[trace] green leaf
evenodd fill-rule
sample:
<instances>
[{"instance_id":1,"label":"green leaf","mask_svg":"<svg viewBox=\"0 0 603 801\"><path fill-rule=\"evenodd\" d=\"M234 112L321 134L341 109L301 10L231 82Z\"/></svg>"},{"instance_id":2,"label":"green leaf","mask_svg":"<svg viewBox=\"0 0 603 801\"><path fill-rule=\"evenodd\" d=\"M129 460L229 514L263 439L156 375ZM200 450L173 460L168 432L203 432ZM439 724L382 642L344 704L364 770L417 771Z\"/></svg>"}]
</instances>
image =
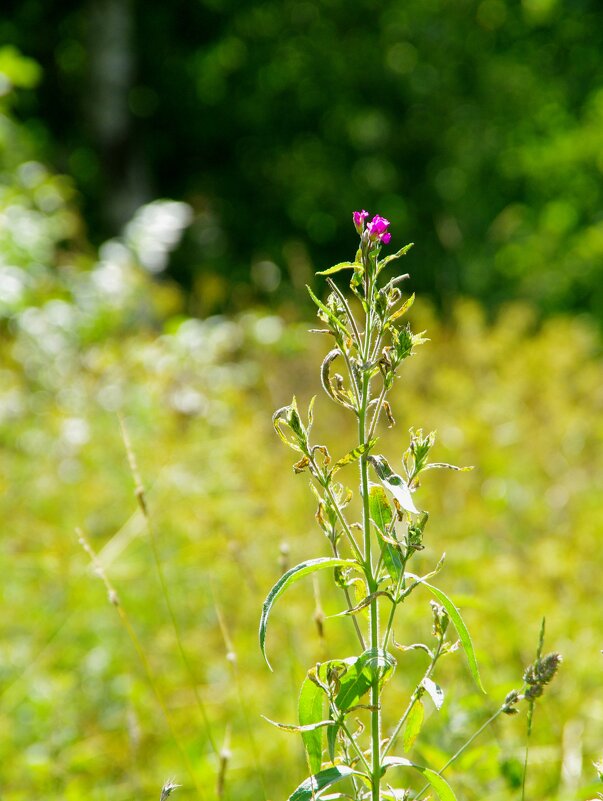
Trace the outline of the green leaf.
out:
<instances>
[{"instance_id":1,"label":"green leaf","mask_svg":"<svg viewBox=\"0 0 603 801\"><path fill-rule=\"evenodd\" d=\"M333 313L329 308L318 299L309 286L306 287L312 299L320 310L324 313L335 328L339 328L344 335L349 338L350 334L347 329L343 324Z\"/></svg>"},{"instance_id":2,"label":"green leaf","mask_svg":"<svg viewBox=\"0 0 603 801\"><path fill-rule=\"evenodd\" d=\"M412 747L422 727L424 716L424 707L421 701L417 700L413 706L409 714L404 728L403 737L403 746L404 752L408 752Z\"/></svg>"},{"instance_id":3,"label":"green leaf","mask_svg":"<svg viewBox=\"0 0 603 801\"><path fill-rule=\"evenodd\" d=\"M350 451L343 457L336 462L331 472L331 475L344 466L358 460L361 456L372 448L378 440L378 438L374 438L367 443L365 443L360 445Z\"/></svg>"},{"instance_id":4,"label":"green leaf","mask_svg":"<svg viewBox=\"0 0 603 801\"><path fill-rule=\"evenodd\" d=\"M438 712L441 709L444 702L444 692L440 686L427 676L422 681L422 685L432 700Z\"/></svg>"},{"instance_id":5,"label":"green leaf","mask_svg":"<svg viewBox=\"0 0 603 801\"><path fill-rule=\"evenodd\" d=\"M267 627L270 611L277 598L294 582L306 575L325 568L345 567L358 568L358 563L353 560L330 557L324 557L311 560L301 563L287 571L277 582L270 591L264 602L260 621L259 634L260 649L269 668L272 669L267 657L265 645Z\"/></svg>"},{"instance_id":6,"label":"green leaf","mask_svg":"<svg viewBox=\"0 0 603 801\"><path fill-rule=\"evenodd\" d=\"M347 671L341 679L341 686L335 700L336 707L344 712L359 703L362 697L371 687L376 676L380 687L389 679L397 663L392 655L381 649L369 649L362 654Z\"/></svg>"},{"instance_id":7,"label":"green leaf","mask_svg":"<svg viewBox=\"0 0 603 801\"><path fill-rule=\"evenodd\" d=\"M379 267L378 272L385 268L391 262L398 259L407 253L414 245L414 243L409 243L394 254L391 255L382 260L379 261Z\"/></svg>"},{"instance_id":8,"label":"green leaf","mask_svg":"<svg viewBox=\"0 0 603 801\"><path fill-rule=\"evenodd\" d=\"M450 598L440 589L422 580L423 585L428 588L439 601L446 610L455 627L468 661L470 671L477 686L482 692L486 692L482 684L479 672L479 669L470 634L458 609Z\"/></svg>"},{"instance_id":9,"label":"green leaf","mask_svg":"<svg viewBox=\"0 0 603 801\"><path fill-rule=\"evenodd\" d=\"M306 677L302 685L298 702L298 717L300 725L307 726L319 721L323 718L325 695L323 691L317 684ZM308 758L308 764L312 773L317 773L320 769L322 762L322 746L323 734L321 728L311 731L306 730L302 732L302 737Z\"/></svg>"},{"instance_id":10,"label":"green leaf","mask_svg":"<svg viewBox=\"0 0 603 801\"><path fill-rule=\"evenodd\" d=\"M384 538L388 538L387 531L393 519L393 513L385 491L381 485L371 484L369 490L369 514L379 533L379 541L385 565L393 582L397 584L402 570L402 560L399 551Z\"/></svg>"},{"instance_id":11,"label":"green leaf","mask_svg":"<svg viewBox=\"0 0 603 801\"><path fill-rule=\"evenodd\" d=\"M472 466L458 466L447 463L437 462L433 462L427 464L422 467L423 470L438 469L447 469L455 471L466 472L472 471L475 468Z\"/></svg>"},{"instance_id":12,"label":"green leaf","mask_svg":"<svg viewBox=\"0 0 603 801\"><path fill-rule=\"evenodd\" d=\"M419 514L419 510L415 506L409 487L402 477L394 473L388 463L384 456L379 455L377 456L370 456L369 460L373 466L377 475L385 486L399 502L403 509L414 514Z\"/></svg>"},{"instance_id":13,"label":"green leaf","mask_svg":"<svg viewBox=\"0 0 603 801\"><path fill-rule=\"evenodd\" d=\"M384 772L390 767L411 767L420 772L433 788L441 801L457 801L456 797L451 787L441 775L431 769L416 764L402 757L387 757L383 760L382 765Z\"/></svg>"},{"instance_id":14,"label":"green leaf","mask_svg":"<svg viewBox=\"0 0 603 801\"><path fill-rule=\"evenodd\" d=\"M388 319L386 322L386 327L388 327L397 319L404 315L411 307L414 303L415 299L415 293L413 293Z\"/></svg>"},{"instance_id":15,"label":"green leaf","mask_svg":"<svg viewBox=\"0 0 603 801\"><path fill-rule=\"evenodd\" d=\"M336 783L355 774L360 776L359 772L347 766L334 766L318 772L312 775L299 785L289 798L289 801L312 801L320 796L324 790Z\"/></svg>"},{"instance_id":16,"label":"green leaf","mask_svg":"<svg viewBox=\"0 0 603 801\"><path fill-rule=\"evenodd\" d=\"M331 267L326 270L315 273L322 276L330 275L346 269L353 269L359 265L348 261L339 263Z\"/></svg>"},{"instance_id":17,"label":"green leaf","mask_svg":"<svg viewBox=\"0 0 603 801\"><path fill-rule=\"evenodd\" d=\"M288 732L303 733L309 733L321 728L335 725L335 721L331 720L322 720L304 725L290 724L277 722L272 720L266 716L262 715L261 716L264 720L277 728Z\"/></svg>"}]
</instances>

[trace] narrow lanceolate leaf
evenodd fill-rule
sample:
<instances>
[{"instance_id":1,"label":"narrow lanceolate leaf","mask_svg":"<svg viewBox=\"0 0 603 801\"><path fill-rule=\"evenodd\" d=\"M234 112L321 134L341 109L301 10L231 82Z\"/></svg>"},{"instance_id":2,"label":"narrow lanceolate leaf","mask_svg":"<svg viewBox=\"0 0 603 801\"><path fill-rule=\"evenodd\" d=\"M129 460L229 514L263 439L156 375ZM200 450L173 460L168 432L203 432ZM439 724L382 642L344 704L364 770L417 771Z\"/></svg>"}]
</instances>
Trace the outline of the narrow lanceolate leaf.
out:
<instances>
[{"instance_id":1,"label":"narrow lanceolate leaf","mask_svg":"<svg viewBox=\"0 0 603 801\"><path fill-rule=\"evenodd\" d=\"M287 571L272 588L264 602L260 621L259 634L260 649L268 666L272 669L267 657L265 645L267 626L270 612L275 601L289 586L304 576L320 569L342 567L358 568L358 563L352 560L330 557L325 557L311 560L301 563Z\"/></svg>"},{"instance_id":2,"label":"narrow lanceolate leaf","mask_svg":"<svg viewBox=\"0 0 603 801\"><path fill-rule=\"evenodd\" d=\"M450 598L440 589L424 581L423 585L427 587L438 600L446 610L455 627L468 661L470 671L477 686L482 692L486 692L481 681L478 664L470 634L458 609Z\"/></svg>"},{"instance_id":3,"label":"narrow lanceolate leaf","mask_svg":"<svg viewBox=\"0 0 603 801\"><path fill-rule=\"evenodd\" d=\"M399 552L391 542L387 532L393 518L393 513L385 491L381 485L371 484L369 491L369 514L380 536L379 541L385 565L393 582L397 584L402 568L402 560Z\"/></svg>"},{"instance_id":4,"label":"narrow lanceolate leaf","mask_svg":"<svg viewBox=\"0 0 603 801\"><path fill-rule=\"evenodd\" d=\"M323 710L326 697L323 691L317 684L306 677L302 685L298 702L298 716L299 722L302 727L302 737L307 754L310 771L314 774L320 770L322 762L322 751L323 733L321 728L310 730L307 727L323 719Z\"/></svg>"},{"instance_id":5,"label":"narrow lanceolate leaf","mask_svg":"<svg viewBox=\"0 0 603 801\"><path fill-rule=\"evenodd\" d=\"M392 494L405 510L414 514L420 514L414 503L411 492L408 485L403 478L392 471L385 457L380 455L368 457L382 483Z\"/></svg>"},{"instance_id":6,"label":"narrow lanceolate leaf","mask_svg":"<svg viewBox=\"0 0 603 801\"><path fill-rule=\"evenodd\" d=\"M432 700L438 712L441 709L444 702L444 692L440 686L427 676L422 681L422 685Z\"/></svg>"},{"instance_id":7,"label":"narrow lanceolate leaf","mask_svg":"<svg viewBox=\"0 0 603 801\"><path fill-rule=\"evenodd\" d=\"M331 475L344 466L358 460L361 456L372 448L378 440L375 438L366 443L362 444L350 451L343 457L336 462L331 472Z\"/></svg>"},{"instance_id":8,"label":"narrow lanceolate leaf","mask_svg":"<svg viewBox=\"0 0 603 801\"><path fill-rule=\"evenodd\" d=\"M311 776L299 785L289 798L289 801L312 801L316 798L319 798L326 789L336 783L355 774L360 776L359 772L349 767L343 766L334 766L318 772Z\"/></svg>"},{"instance_id":9,"label":"narrow lanceolate leaf","mask_svg":"<svg viewBox=\"0 0 603 801\"><path fill-rule=\"evenodd\" d=\"M379 272L390 263L395 260L398 259L404 255L413 247L414 243L410 243L405 246L395 253L379 261L378 268Z\"/></svg>"},{"instance_id":10,"label":"narrow lanceolate leaf","mask_svg":"<svg viewBox=\"0 0 603 801\"><path fill-rule=\"evenodd\" d=\"M433 462L427 464L422 468L423 470L438 469L447 469L455 471L466 472L472 471L475 468L472 466L458 466L447 463L439 462Z\"/></svg>"},{"instance_id":11,"label":"narrow lanceolate leaf","mask_svg":"<svg viewBox=\"0 0 603 801\"><path fill-rule=\"evenodd\" d=\"M326 270L315 273L322 276L330 275L346 269L353 269L359 265L351 262L341 262L331 267Z\"/></svg>"},{"instance_id":12,"label":"narrow lanceolate leaf","mask_svg":"<svg viewBox=\"0 0 603 801\"><path fill-rule=\"evenodd\" d=\"M411 767L420 772L429 783L441 801L457 801L455 794L450 786L443 777L433 770L414 763L409 760L402 757L387 757L382 761L382 766L384 771L391 767Z\"/></svg>"},{"instance_id":13,"label":"narrow lanceolate leaf","mask_svg":"<svg viewBox=\"0 0 603 801\"><path fill-rule=\"evenodd\" d=\"M386 325L388 327L397 319L404 315L411 307L414 303L415 299L415 293L413 293L387 320Z\"/></svg>"},{"instance_id":14,"label":"narrow lanceolate leaf","mask_svg":"<svg viewBox=\"0 0 603 801\"><path fill-rule=\"evenodd\" d=\"M284 731L300 733L306 733L313 732L318 729L321 728L335 725L335 721L331 720L323 720L313 723L305 725L290 724L277 722L272 720L262 714L261 716L264 720L274 726Z\"/></svg>"},{"instance_id":15,"label":"narrow lanceolate leaf","mask_svg":"<svg viewBox=\"0 0 603 801\"><path fill-rule=\"evenodd\" d=\"M421 701L417 700L413 706L408 716L403 733L403 748L406 753L411 749L417 737L421 730L424 718L424 707Z\"/></svg>"}]
</instances>

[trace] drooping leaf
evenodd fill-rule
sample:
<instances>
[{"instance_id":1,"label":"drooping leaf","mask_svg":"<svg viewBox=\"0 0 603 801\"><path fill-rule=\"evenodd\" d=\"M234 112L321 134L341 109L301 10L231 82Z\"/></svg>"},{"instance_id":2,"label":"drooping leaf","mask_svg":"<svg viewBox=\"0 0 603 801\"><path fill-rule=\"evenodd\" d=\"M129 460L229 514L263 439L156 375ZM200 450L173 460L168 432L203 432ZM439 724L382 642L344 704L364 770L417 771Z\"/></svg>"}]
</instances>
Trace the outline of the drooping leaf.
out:
<instances>
[{"instance_id":1,"label":"drooping leaf","mask_svg":"<svg viewBox=\"0 0 603 801\"><path fill-rule=\"evenodd\" d=\"M399 552L394 545L387 541L387 530L393 518L393 513L384 489L379 485L371 484L369 491L369 514L380 535L379 540L384 562L392 581L397 585L402 569L402 560Z\"/></svg>"},{"instance_id":2,"label":"drooping leaf","mask_svg":"<svg viewBox=\"0 0 603 801\"><path fill-rule=\"evenodd\" d=\"M379 597L386 597L393 601L393 597L391 593L386 591L377 591L363 598L359 603L352 607L336 614L327 617L332 618L346 616L355 614L370 606L375 599Z\"/></svg>"},{"instance_id":3,"label":"drooping leaf","mask_svg":"<svg viewBox=\"0 0 603 801\"><path fill-rule=\"evenodd\" d=\"M403 748L406 753L411 749L422 727L424 716L424 707L421 700L417 700L411 709L405 724L402 740L403 740Z\"/></svg>"},{"instance_id":4,"label":"drooping leaf","mask_svg":"<svg viewBox=\"0 0 603 801\"><path fill-rule=\"evenodd\" d=\"M290 796L288 801L312 801L317 798L329 787L338 782L355 774L360 776L359 772L347 766L333 766L315 773L300 784Z\"/></svg>"},{"instance_id":5,"label":"drooping leaf","mask_svg":"<svg viewBox=\"0 0 603 801\"><path fill-rule=\"evenodd\" d=\"M323 709L326 696L322 689L314 682L306 676L301 688L298 703L298 717L300 725L305 727L321 720L324 714ZM306 730L302 732L302 737L307 756L311 773L317 773L320 769L322 762L322 745L323 733L321 728L313 730Z\"/></svg>"},{"instance_id":6,"label":"drooping leaf","mask_svg":"<svg viewBox=\"0 0 603 801\"><path fill-rule=\"evenodd\" d=\"M425 581L421 580L422 584L429 589L442 605L448 614L454 625L466 655L470 671L477 686L482 692L486 692L482 684L479 672L479 668L471 637L466 625L458 609L450 598L441 590Z\"/></svg>"},{"instance_id":7,"label":"drooping leaf","mask_svg":"<svg viewBox=\"0 0 603 801\"><path fill-rule=\"evenodd\" d=\"M384 485L392 494L405 510L414 514L419 514L419 510L415 506L409 486L403 478L397 474L393 472L387 461L382 455L368 457L378 476Z\"/></svg>"},{"instance_id":8,"label":"drooping leaf","mask_svg":"<svg viewBox=\"0 0 603 801\"><path fill-rule=\"evenodd\" d=\"M315 273L322 276L330 275L346 269L353 269L359 265L351 262L341 262L331 267L326 270Z\"/></svg>"},{"instance_id":9,"label":"drooping leaf","mask_svg":"<svg viewBox=\"0 0 603 801\"><path fill-rule=\"evenodd\" d=\"M324 557L311 560L301 563L287 571L276 583L270 591L263 605L259 629L259 636L260 648L268 667L272 669L268 660L265 647L266 631L270 612L275 601L290 585L306 575L322 569L329 568L343 567L358 568L358 563L353 560L331 557Z\"/></svg>"},{"instance_id":10,"label":"drooping leaf","mask_svg":"<svg viewBox=\"0 0 603 801\"><path fill-rule=\"evenodd\" d=\"M386 757L382 763L384 771L391 767L411 767L420 772L429 783L437 794L441 801L457 801L456 797L451 787L441 775L429 768L418 765L403 757Z\"/></svg>"},{"instance_id":11,"label":"drooping leaf","mask_svg":"<svg viewBox=\"0 0 603 801\"><path fill-rule=\"evenodd\" d=\"M282 723L274 721L267 717L268 716L260 715L264 720L277 728L288 732L297 733L310 733L324 727L336 725L334 720L322 720L312 723L304 725Z\"/></svg>"},{"instance_id":12,"label":"drooping leaf","mask_svg":"<svg viewBox=\"0 0 603 801\"><path fill-rule=\"evenodd\" d=\"M422 685L432 700L438 712L441 709L444 702L444 692L440 686L429 677L425 677L422 681Z\"/></svg>"}]
</instances>

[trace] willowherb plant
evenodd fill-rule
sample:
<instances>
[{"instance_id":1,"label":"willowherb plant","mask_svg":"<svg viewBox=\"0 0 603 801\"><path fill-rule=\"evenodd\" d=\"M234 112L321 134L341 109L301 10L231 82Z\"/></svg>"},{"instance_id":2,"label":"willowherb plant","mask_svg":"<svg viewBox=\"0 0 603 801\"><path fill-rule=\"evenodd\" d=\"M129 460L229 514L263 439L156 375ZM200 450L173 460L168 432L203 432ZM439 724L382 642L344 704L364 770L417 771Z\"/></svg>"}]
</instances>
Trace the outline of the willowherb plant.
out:
<instances>
[{"instance_id":1,"label":"willowherb plant","mask_svg":"<svg viewBox=\"0 0 603 801\"><path fill-rule=\"evenodd\" d=\"M439 771L393 754L401 736L403 751L409 752L421 730L426 696L439 711L445 696L434 677L439 660L462 647L476 686L483 690L471 637L456 604L431 581L442 568L443 559L425 576L409 571L410 559L422 548L429 514L418 509L414 498L422 473L438 468L463 470L453 465L429 461L436 435L411 428L409 446L403 455L400 475L377 450L377 428L382 417L390 428L394 421L388 397L402 364L424 340L423 335L413 333L403 317L414 301L414 295L404 298L400 287L408 275L383 279L385 268L408 251L412 244L381 260L381 248L391 240L388 220L362 211L352 215L361 242L353 262L343 262L323 272L331 291L324 304L309 290L324 328L317 331L333 337L334 345L322 362L321 381L326 395L356 418L358 440L341 458L333 458L325 445L311 442L314 398L304 421L295 401L274 413L273 424L282 441L296 452L295 473L308 472L317 502L316 520L329 542L330 555L308 560L288 570L270 591L263 606L259 634L261 651L266 659L266 630L273 603L294 582L315 571L330 569L343 597L361 649L358 655L331 659L311 667L302 685L298 704L299 724L274 724L281 728L301 733L311 774L290 796L290 801L310 801L341 781L344 790L328 797L396 801L421 798L430 787L442 801L455 801L455 794L441 774L498 715L516 713L519 701L527 701L531 715L535 701L556 671L561 658L556 654L541 657L542 635L536 662L525 672L523 690L510 692L496 711ZM411 690L406 708L391 730L382 731L382 692L397 666L391 647L403 650L415 649L424 652L427 666L419 683ZM433 642L401 646L393 641L393 624L401 606L418 587L432 594ZM362 515L359 521L350 520L352 491L341 479L343 469L357 463ZM394 769L412 769L422 774L427 784L418 791L399 786ZM352 271L350 287L358 312L330 276L341 271ZM361 709L367 711L370 725L358 727L355 719ZM368 609L369 629L363 633L358 613ZM334 371L336 362L344 365L346 377ZM448 638L453 627L459 641Z\"/></svg>"}]
</instances>

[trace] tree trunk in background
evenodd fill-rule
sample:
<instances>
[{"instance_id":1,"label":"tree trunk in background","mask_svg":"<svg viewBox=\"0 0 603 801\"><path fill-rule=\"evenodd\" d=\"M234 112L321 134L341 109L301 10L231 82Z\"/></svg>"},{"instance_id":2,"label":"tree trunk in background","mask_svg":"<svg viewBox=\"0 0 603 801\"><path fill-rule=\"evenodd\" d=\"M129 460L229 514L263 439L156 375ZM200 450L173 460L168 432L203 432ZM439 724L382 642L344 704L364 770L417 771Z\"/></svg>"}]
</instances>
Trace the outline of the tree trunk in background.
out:
<instances>
[{"instance_id":1,"label":"tree trunk in background","mask_svg":"<svg viewBox=\"0 0 603 801\"><path fill-rule=\"evenodd\" d=\"M86 103L86 110L102 167L104 200L102 212L110 229L118 230L127 222L138 207L151 199L149 172L141 150L136 141L133 116L130 107L131 92L136 83L136 58L134 40L135 17L133 0L93 0L90 5L88 39L90 71L89 76L89 93Z\"/></svg>"}]
</instances>

